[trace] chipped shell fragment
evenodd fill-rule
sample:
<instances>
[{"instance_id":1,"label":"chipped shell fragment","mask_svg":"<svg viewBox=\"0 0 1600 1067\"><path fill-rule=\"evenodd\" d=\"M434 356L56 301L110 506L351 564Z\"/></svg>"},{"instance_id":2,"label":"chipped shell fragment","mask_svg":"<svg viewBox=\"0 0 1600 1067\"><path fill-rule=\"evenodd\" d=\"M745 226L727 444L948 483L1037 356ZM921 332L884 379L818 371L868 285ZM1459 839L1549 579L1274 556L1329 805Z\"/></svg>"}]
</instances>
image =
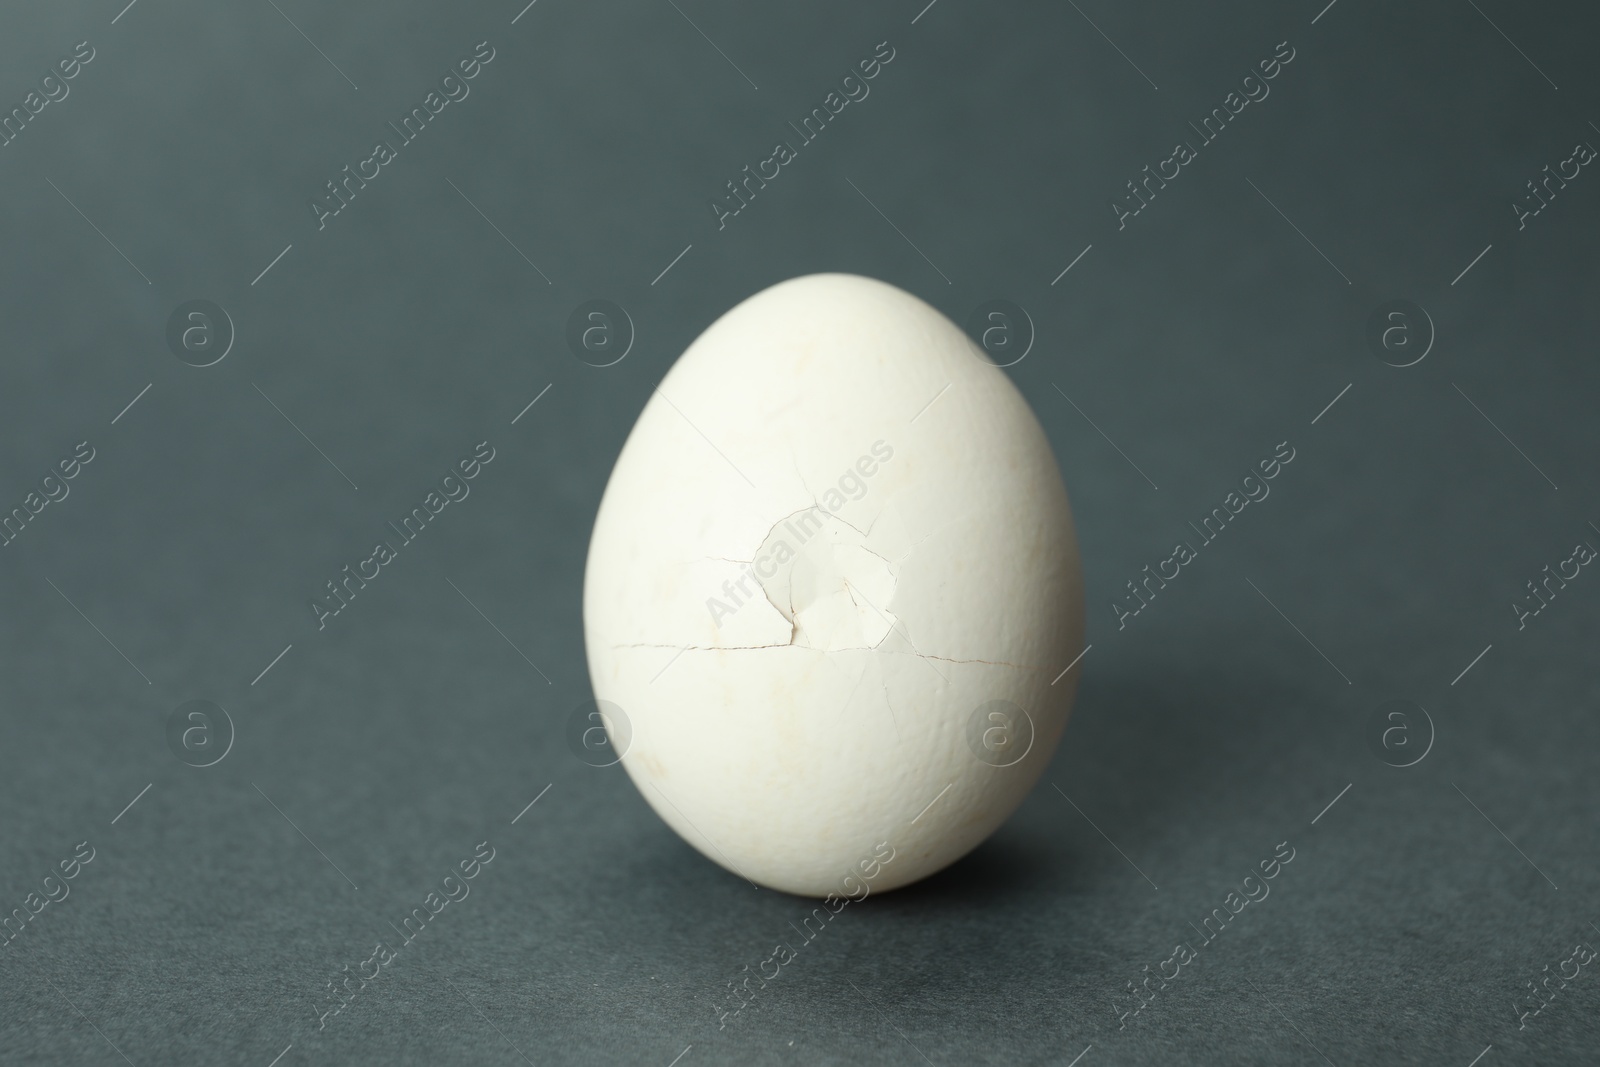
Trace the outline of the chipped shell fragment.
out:
<instances>
[{"instance_id":1,"label":"chipped shell fragment","mask_svg":"<svg viewBox=\"0 0 1600 1067\"><path fill-rule=\"evenodd\" d=\"M1022 395L957 326L924 302L884 282L826 273L794 279L755 294L714 322L672 367L638 418L605 489L589 548L584 587L585 638L594 696L625 709L633 733L621 763L650 806L691 845L719 865L758 884L802 895L823 897L872 842L889 841L900 855L878 890L914 883L978 846L1021 803L1052 756L1070 712L1076 673L1051 684L1083 648L1083 588L1070 507L1050 445ZM1031 733L1025 756L1008 763L976 756L968 741L973 715L1001 704L1019 709Z\"/></svg>"}]
</instances>

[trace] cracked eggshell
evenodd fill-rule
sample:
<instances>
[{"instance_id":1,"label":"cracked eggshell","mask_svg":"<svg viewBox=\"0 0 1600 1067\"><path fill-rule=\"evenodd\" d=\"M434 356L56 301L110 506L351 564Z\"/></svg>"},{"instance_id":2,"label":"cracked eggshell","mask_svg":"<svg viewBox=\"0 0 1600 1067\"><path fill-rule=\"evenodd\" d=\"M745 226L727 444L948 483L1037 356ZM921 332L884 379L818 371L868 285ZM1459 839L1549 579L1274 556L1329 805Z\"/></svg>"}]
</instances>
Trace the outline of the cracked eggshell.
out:
<instances>
[{"instance_id":1,"label":"cracked eggshell","mask_svg":"<svg viewBox=\"0 0 1600 1067\"><path fill-rule=\"evenodd\" d=\"M706 857L758 884L810 897L890 889L932 874L977 846L1017 808L1049 761L1066 723L1078 671L1050 684L1083 646L1082 578L1069 505L1049 444L1024 398L958 327L924 302L884 282L828 273L789 280L748 298L711 325L671 368L633 426L604 493L590 544L584 587L585 638L594 696L620 707L629 729L607 724L627 772L656 814Z\"/></svg>"}]
</instances>

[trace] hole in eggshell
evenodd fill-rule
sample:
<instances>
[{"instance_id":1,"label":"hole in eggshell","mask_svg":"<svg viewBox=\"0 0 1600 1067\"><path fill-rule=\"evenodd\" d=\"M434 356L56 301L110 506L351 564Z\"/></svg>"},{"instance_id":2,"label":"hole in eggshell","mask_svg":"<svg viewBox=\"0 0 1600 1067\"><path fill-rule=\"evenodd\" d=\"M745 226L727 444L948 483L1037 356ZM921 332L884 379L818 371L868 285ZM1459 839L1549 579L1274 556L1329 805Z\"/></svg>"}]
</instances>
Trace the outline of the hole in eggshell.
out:
<instances>
[{"instance_id":1,"label":"hole in eggshell","mask_svg":"<svg viewBox=\"0 0 1600 1067\"><path fill-rule=\"evenodd\" d=\"M825 651L875 648L888 636L899 620L887 609L896 589L896 571L890 562L865 546L866 534L818 507L800 510L776 523L756 553L754 571L770 604L794 627L790 644Z\"/></svg>"}]
</instances>

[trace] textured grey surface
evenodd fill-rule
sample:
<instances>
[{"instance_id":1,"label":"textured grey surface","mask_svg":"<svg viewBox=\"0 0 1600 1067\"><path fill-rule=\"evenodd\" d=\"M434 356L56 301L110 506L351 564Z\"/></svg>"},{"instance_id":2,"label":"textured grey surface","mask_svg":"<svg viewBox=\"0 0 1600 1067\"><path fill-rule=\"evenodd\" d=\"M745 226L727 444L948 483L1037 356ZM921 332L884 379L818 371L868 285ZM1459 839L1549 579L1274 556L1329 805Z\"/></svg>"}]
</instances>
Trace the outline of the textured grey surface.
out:
<instances>
[{"instance_id":1,"label":"textured grey surface","mask_svg":"<svg viewBox=\"0 0 1600 1067\"><path fill-rule=\"evenodd\" d=\"M82 440L95 456L0 554L6 697L0 708L0 905L9 914L84 840L95 856L0 954L0 1061L14 1063L635 1063L1423 1063L1594 1063L1600 977L1583 974L1521 1025L1513 1001L1599 932L1595 641L1600 582L1587 568L1521 631L1511 603L1582 539L1597 546L1596 195L1588 167L1520 231L1512 202L1596 131L1595 19L1579 5L1306 3L814 5L757 11L729 3L230 4L62 2L0 11L0 104L11 108L80 40L95 56L0 154L6 352L0 401L0 507L15 507ZM967 859L917 886L851 906L722 1029L727 983L765 960L810 906L728 876L666 830L618 769L584 766L562 740L566 715L588 696L579 614L586 537L611 463L653 385L692 337L738 300L776 280L823 269L867 273L917 293L958 321L993 297L1025 306L1039 337L1012 375L1051 435L1076 511L1090 604L1079 703L1054 766L1015 818ZM883 40L895 59L779 177L721 231L706 203ZM307 603L485 439L496 458L322 631ZM1283 440L1295 461L1124 630L1109 604ZM494 60L322 231L307 204L483 40ZM1287 39L1293 62L1123 230L1106 204ZM360 961L483 840L496 856L347 1009L318 1028L326 983ZM1296 858L1148 1007L1129 994L1282 841ZM584 366L562 340L569 312L592 297L626 307L638 340L615 367ZM1438 336L1426 359L1404 370L1383 364L1362 338L1372 309L1398 297L1425 307ZM225 307L238 337L221 363L196 369L167 350L168 314L197 297ZM237 737L214 767L186 767L166 742L172 709L197 698L226 707ZM1422 762L1397 770L1368 741L1373 712L1394 698L1427 708L1436 737Z\"/></svg>"}]
</instances>

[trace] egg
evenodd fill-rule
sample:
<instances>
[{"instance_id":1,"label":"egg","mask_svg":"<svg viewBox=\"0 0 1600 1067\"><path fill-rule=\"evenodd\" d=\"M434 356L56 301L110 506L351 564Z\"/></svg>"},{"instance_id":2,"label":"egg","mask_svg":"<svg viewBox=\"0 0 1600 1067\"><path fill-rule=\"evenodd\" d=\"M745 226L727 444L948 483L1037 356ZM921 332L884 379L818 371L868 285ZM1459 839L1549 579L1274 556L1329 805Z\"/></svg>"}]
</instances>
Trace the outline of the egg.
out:
<instances>
[{"instance_id":1,"label":"egg","mask_svg":"<svg viewBox=\"0 0 1600 1067\"><path fill-rule=\"evenodd\" d=\"M704 330L659 383L624 444L600 503L587 558L583 599L585 642L594 696L623 767L650 807L695 850L750 883L805 896L858 898L916 881L959 859L990 835L1028 795L1056 748L1070 712L1084 627L1081 569L1068 499L1049 442L1019 390L956 325L918 298L878 280L820 273L783 282L746 299Z\"/></svg>"}]
</instances>

